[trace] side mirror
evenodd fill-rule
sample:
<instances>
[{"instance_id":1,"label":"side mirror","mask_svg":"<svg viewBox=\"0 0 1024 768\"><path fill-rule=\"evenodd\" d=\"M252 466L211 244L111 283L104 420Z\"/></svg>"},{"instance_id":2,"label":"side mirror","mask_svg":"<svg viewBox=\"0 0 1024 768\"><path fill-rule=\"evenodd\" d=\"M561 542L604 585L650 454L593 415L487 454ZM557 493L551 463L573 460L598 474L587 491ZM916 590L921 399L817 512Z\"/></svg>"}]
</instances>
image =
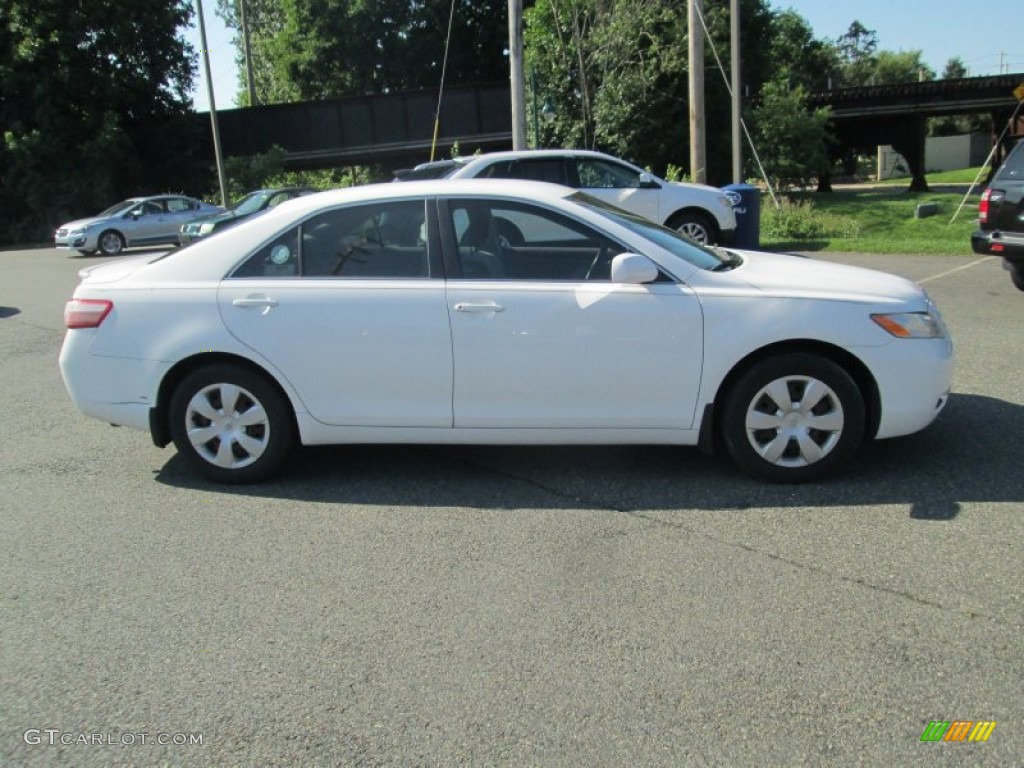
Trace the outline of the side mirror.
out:
<instances>
[{"instance_id":1,"label":"side mirror","mask_svg":"<svg viewBox=\"0 0 1024 768\"><path fill-rule=\"evenodd\" d=\"M661 272L655 263L645 256L633 253L622 253L613 258L611 264L611 279L612 283L643 284L655 282Z\"/></svg>"},{"instance_id":2,"label":"side mirror","mask_svg":"<svg viewBox=\"0 0 1024 768\"><path fill-rule=\"evenodd\" d=\"M639 180L639 188L648 189L660 189L661 187L651 174L645 172L640 175Z\"/></svg>"}]
</instances>

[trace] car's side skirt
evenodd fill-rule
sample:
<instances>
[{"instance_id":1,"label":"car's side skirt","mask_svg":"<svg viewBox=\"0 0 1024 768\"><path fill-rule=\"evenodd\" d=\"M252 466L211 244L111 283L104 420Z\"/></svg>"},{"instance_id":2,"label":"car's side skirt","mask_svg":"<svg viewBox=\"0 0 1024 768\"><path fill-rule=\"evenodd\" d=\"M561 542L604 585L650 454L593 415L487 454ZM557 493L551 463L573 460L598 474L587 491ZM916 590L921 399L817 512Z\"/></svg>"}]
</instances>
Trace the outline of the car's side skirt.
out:
<instances>
[{"instance_id":1,"label":"car's side skirt","mask_svg":"<svg viewBox=\"0 0 1024 768\"><path fill-rule=\"evenodd\" d=\"M700 430L661 429L472 429L360 427L330 426L317 422L304 414L299 414L297 419L302 443L308 445L351 444L428 444L533 445L698 445Z\"/></svg>"}]
</instances>

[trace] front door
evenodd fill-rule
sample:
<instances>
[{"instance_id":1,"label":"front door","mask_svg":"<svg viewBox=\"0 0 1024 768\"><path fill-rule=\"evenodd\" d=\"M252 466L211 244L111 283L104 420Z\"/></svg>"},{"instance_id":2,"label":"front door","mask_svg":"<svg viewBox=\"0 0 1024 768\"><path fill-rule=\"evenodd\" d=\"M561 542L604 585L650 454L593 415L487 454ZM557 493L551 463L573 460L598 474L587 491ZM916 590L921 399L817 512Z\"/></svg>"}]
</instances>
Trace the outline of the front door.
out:
<instances>
[{"instance_id":1,"label":"front door","mask_svg":"<svg viewBox=\"0 0 1024 768\"><path fill-rule=\"evenodd\" d=\"M602 158L578 157L573 160L580 189L592 196L658 223L664 223L660 209L661 191L656 182L644 182L639 172L627 165Z\"/></svg>"},{"instance_id":2,"label":"front door","mask_svg":"<svg viewBox=\"0 0 1024 768\"><path fill-rule=\"evenodd\" d=\"M702 365L702 316L698 300L687 287L671 280L644 285L615 284L610 281L610 258L627 249L588 227L540 206L466 199L442 205L450 270L447 301L451 321L455 369L454 424L463 428L688 428L692 427Z\"/></svg>"}]
</instances>

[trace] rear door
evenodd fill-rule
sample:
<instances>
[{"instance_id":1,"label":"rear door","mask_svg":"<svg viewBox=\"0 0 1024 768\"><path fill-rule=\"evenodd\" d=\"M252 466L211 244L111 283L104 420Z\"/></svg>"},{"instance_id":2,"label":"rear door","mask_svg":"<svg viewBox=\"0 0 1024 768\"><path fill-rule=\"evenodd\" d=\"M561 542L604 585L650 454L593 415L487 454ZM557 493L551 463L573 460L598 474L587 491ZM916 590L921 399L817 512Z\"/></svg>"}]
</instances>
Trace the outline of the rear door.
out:
<instances>
[{"instance_id":1,"label":"rear door","mask_svg":"<svg viewBox=\"0 0 1024 768\"><path fill-rule=\"evenodd\" d=\"M322 423L345 426L452 427L452 351L443 277L436 246L429 246L436 224L427 224L424 199L350 205L321 212L262 247L222 282L217 296L223 321L233 335L272 364L287 378L313 417Z\"/></svg>"}]
</instances>

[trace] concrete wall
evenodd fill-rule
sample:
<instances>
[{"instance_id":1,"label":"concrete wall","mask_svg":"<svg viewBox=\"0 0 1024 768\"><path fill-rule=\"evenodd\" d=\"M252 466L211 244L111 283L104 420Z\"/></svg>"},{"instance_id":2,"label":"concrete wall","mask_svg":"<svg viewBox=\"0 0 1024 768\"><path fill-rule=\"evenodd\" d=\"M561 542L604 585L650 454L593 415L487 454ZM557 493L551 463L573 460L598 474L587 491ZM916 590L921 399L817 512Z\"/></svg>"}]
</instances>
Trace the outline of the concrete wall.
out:
<instances>
[{"instance_id":1,"label":"concrete wall","mask_svg":"<svg viewBox=\"0 0 1024 768\"><path fill-rule=\"evenodd\" d=\"M931 137L926 140L926 157L925 164L926 172L950 170L980 166L984 163L990 149L988 137L980 132L946 137ZM878 146L877 159L877 179L884 179L910 175L904 159L888 145Z\"/></svg>"}]
</instances>

